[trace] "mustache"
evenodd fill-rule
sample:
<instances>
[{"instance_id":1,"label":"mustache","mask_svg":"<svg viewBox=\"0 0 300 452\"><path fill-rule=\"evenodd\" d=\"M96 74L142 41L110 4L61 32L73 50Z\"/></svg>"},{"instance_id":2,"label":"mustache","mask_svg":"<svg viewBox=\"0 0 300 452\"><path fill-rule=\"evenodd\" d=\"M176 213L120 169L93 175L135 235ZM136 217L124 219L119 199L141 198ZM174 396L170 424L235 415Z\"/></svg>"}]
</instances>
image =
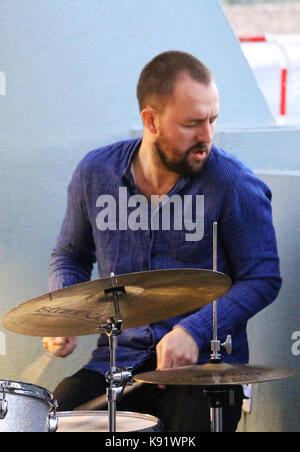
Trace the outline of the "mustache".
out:
<instances>
[{"instance_id":1,"label":"mustache","mask_svg":"<svg viewBox=\"0 0 300 452\"><path fill-rule=\"evenodd\" d=\"M195 152L207 152L209 149L209 145L208 147L207 143L197 143L199 144L195 145L188 149L188 154Z\"/></svg>"}]
</instances>

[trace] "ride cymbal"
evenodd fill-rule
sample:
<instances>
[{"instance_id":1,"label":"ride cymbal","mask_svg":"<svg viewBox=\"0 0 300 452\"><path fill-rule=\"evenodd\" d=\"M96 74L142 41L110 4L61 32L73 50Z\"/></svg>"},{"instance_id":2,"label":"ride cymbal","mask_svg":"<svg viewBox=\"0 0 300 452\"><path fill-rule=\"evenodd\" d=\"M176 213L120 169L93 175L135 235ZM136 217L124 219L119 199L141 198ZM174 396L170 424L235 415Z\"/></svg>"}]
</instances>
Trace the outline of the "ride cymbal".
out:
<instances>
[{"instance_id":1,"label":"ride cymbal","mask_svg":"<svg viewBox=\"0 0 300 452\"><path fill-rule=\"evenodd\" d=\"M164 385L185 385L208 386L231 385L239 385L264 382L282 379L295 375L296 371L289 369L262 367L264 366L241 365L243 364L232 365L224 363L210 363L202 365L196 365L142 373L134 376L134 381L153 384Z\"/></svg>"},{"instance_id":2,"label":"ride cymbal","mask_svg":"<svg viewBox=\"0 0 300 452\"><path fill-rule=\"evenodd\" d=\"M23 335L56 337L89 335L99 333L95 330L104 322L111 318L115 318L115 312L113 295L111 291L113 286L118 292L119 305L124 329L141 326L190 312L206 305L226 293L231 288L231 279L224 274L210 270L192 269L169 269L134 273L115 276L78 284L32 299L16 307L4 316L2 324L7 330Z\"/></svg>"}]
</instances>

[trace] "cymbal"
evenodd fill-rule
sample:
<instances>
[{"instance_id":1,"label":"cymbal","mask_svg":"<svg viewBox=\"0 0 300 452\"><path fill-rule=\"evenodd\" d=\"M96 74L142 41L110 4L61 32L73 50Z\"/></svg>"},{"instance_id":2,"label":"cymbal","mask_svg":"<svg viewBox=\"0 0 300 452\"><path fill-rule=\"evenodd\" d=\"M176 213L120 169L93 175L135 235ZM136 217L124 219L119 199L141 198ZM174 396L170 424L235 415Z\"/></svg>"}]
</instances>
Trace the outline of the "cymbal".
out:
<instances>
[{"instance_id":1,"label":"cymbal","mask_svg":"<svg viewBox=\"0 0 300 452\"><path fill-rule=\"evenodd\" d=\"M210 363L202 365L196 365L142 373L134 376L134 381L162 385L187 385L206 386L239 385L264 382L282 379L295 375L296 371L289 369L262 367L264 366L241 365L243 364L233 365L222 363Z\"/></svg>"},{"instance_id":2,"label":"cymbal","mask_svg":"<svg viewBox=\"0 0 300 452\"><path fill-rule=\"evenodd\" d=\"M16 307L4 316L2 324L6 329L22 335L49 337L80 336L99 334L96 329L110 318L116 318L112 293L105 292L113 287L120 288L119 295L119 305L124 329L140 326L160 321L198 309L218 298L228 291L231 286L231 279L224 274L210 270L192 269L169 269L148 271L115 276L78 284L61 289L30 300Z\"/></svg>"}]
</instances>

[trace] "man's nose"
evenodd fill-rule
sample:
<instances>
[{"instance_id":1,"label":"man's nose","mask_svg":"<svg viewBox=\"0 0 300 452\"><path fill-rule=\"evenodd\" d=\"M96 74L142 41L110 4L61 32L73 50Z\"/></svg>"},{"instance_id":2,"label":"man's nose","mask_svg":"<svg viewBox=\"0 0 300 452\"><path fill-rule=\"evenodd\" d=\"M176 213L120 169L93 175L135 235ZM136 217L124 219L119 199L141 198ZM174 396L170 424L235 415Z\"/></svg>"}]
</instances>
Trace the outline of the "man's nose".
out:
<instances>
[{"instance_id":1,"label":"man's nose","mask_svg":"<svg viewBox=\"0 0 300 452\"><path fill-rule=\"evenodd\" d=\"M207 122L203 123L198 127L197 132L197 136L196 138L198 142L200 142L211 143L213 139L213 132L211 124L210 124L208 120Z\"/></svg>"}]
</instances>

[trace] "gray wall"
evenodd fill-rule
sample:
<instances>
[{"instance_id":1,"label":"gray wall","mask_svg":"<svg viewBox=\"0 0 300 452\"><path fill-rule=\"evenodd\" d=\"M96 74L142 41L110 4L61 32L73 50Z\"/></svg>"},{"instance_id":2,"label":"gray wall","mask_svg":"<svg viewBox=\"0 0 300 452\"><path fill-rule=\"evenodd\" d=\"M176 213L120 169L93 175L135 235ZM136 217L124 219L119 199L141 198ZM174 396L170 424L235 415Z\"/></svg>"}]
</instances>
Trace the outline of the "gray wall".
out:
<instances>
[{"instance_id":1,"label":"gray wall","mask_svg":"<svg viewBox=\"0 0 300 452\"><path fill-rule=\"evenodd\" d=\"M274 303L250 320L248 326L248 333L250 348L250 364L292 368L298 371L297 376L284 380L259 384L253 386L253 410L251 414L244 413L238 429L239 432L300 432L300 356L295 356L292 352L292 338L293 332L300 331L299 298L300 276L299 268L300 248L299 234L300 226L300 160L299 156L300 136L300 130L288 128L274 128L241 129L233 129L219 130L215 141L221 146L230 150L241 159L263 180L269 185L273 194L273 217L277 238L283 284L279 295Z\"/></svg>"},{"instance_id":2,"label":"gray wall","mask_svg":"<svg viewBox=\"0 0 300 452\"><path fill-rule=\"evenodd\" d=\"M67 184L78 161L91 149L129 136L133 131L141 128L135 96L135 86L141 68L157 53L170 49L188 50L204 61L213 71L220 90L222 109L216 140L257 170L300 170L297 150L299 131L278 131L272 128L273 119L223 12L217 0L154 0L150 2L115 0L46 0L42 2L38 0L0 0L0 110L0 173L0 275L0 318L17 304L46 292L50 251L54 245L65 208ZM295 306L296 300L298 262L295 257L298 236L296 227L285 236L283 225L290 222L288 192L278 192L274 200L275 208L281 204L284 210L277 208L275 218L284 255L283 269L288 277L284 298L253 320L249 328L258 332L251 337L252 361L268 361L271 349L275 365L285 365L287 361L299 368L300 358L291 358L289 337L294 329L300 330L295 321L299 316ZM20 336L1 330L0 339L0 378L25 380L26 370L31 369L32 381L52 390L64 376L73 372L85 363L97 338L93 337L81 338L78 349L67 360L51 359L43 352L40 339ZM265 408L276 406L277 411L283 410L286 400L294 399L296 416L287 414L284 423L274 422L266 415L265 429L296 428L294 419L299 418L299 396L294 383L279 383L278 398L274 398L268 383L263 387L264 398L256 397L258 411L249 416L245 428L251 430L262 424L260 417ZM298 193L293 190L293 216L297 217ZM289 314L289 321L280 317L284 305ZM262 351L261 336L268 345ZM270 324L269 315L275 320Z\"/></svg>"},{"instance_id":3,"label":"gray wall","mask_svg":"<svg viewBox=\"0 0 300 452\"><path fill-rule=\"evenodd\" d=\"M250 320L248 327L248 332L251 355L251 363L270 366L291 368L300 370L300 356L292 355L292 332L300 331L299 310L300 297L299 293L300 281L299 267L300 247L299 235L300 225L299 207L300 203L300 172L288 173L278 171L277 173L269 174L258 173L259 177L267 183L273 192L273 214L277 237L283 283L279 297L273 304ZM253 414L244 414L238 431L256 432L300 432L300 395L299 374L289 379L255 385L253 399Z\"/></svg>"}]
</instances>

